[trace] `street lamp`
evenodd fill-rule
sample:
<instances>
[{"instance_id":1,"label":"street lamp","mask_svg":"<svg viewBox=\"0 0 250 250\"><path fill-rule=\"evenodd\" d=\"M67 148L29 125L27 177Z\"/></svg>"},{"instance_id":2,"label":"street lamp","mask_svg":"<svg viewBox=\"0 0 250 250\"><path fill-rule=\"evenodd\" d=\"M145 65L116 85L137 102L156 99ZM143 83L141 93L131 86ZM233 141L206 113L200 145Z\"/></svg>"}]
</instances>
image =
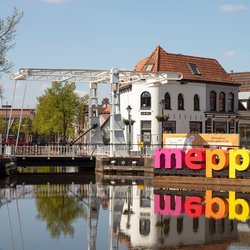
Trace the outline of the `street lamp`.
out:
<instances>
[{"instance_id":1,"label":"street lamp","mask_svg":"<svg viewBox=\"0 0 250 250\"><path fill-rule=\"evenodd\" d=\"M164 145L163 144L163 134L164 130L163 132L164 128L163 127L164 121L163 116L164 118L164 112L166 101L163 99L162 99L159 104L161 105L162 117L162 122L161 120L162 125L161 138L161 147L162 149Z\"/></svg>"},{"instance_id":2,"label":"street lamp","mask_svg":"<svg viewBox=\"0 0 250 250\"><path fill-rule=\"evenodd\" d=\"M8 123L7 114L7 110L13 106L7 104L9 103L7 101L5 105L2 105L2 108L5 108L5 113L6 127L6 135L7 137L8 127Z\"/></svg>"},{"instance_id":3,"label":"street lamp","mask_svg":"<svg viewBox=\"0 0 250 250\"><path fill-rule=\"evenodd\" d=\"M129 104L127 108L126 107L128 114L129 127L127 128L129 128L128 133L128 141L129 151L130 153L131 141L131 112L132 108Z\"/></svg>"}]
</instances>

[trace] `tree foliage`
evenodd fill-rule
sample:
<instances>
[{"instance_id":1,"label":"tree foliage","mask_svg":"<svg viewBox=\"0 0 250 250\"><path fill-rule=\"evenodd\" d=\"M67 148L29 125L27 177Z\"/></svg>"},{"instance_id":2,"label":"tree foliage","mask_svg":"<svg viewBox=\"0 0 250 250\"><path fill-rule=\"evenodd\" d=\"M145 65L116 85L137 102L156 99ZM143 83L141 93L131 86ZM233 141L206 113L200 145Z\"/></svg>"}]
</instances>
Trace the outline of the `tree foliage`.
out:
<instances>
[{"instance_id":1,"label":"tree foliage","mask_svg":"<svg viewBox=\"0 0 250 250\"><path fill-rule=\"evenodd\" d=\"M13 64L6 59L6 55L9 49L11 49L14 45L13 41L15 37L16 33L16 26L19 22L23 15L23 12L19 12L15 7L13 11L13 12L10 16L6 17L6 20L0 18L0 73L7 72L11 69L12 65Z\"/></svg>"},{"instance_id":2,"label":"tree foliage","mask_svg":"<svg viewBox=\"0 0 250 250\"><path fill-rule=\"evenodd\" d=\"M33 123L34 129L37 133L47 135L58 134L64 138L74 135L74 129L78 115L83 99L81 98L74 92L76 87L74 83L69 83L53 82L52 87L45 90L45 94L39 97L38 98L38 103L36 107L36 112Z\"/></svg>"}]
</instances>

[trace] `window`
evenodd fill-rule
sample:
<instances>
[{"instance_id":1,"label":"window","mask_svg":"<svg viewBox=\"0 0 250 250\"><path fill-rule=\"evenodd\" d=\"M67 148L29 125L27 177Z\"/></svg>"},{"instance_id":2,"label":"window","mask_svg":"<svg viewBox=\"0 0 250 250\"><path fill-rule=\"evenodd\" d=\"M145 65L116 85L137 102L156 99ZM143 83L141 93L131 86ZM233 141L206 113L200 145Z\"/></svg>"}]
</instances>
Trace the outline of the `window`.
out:
<instances>
[{"instance_id":1,"label":"window","mask_svg":"<svg viewBox=\"0 0 250 250\"><path fill-rule=\"evenodd\" d=\"M167 120L169 121L164 121L163 124L163 132L166 133L176 133L176 121L171 121Z\"/></svg>"},{"instance_id":2,"label":"window","mask_svg":"<svg viewBox=\"0 0 250 250\"><path fill-rule=\"evenodd\" d=\"M151 121L141 121L141 136L140 141L144 142L144 145L150 145L151 141Z\"/></svg>"},{"instance_id":3,"label":"window","mask_svg":"<svg viewBox=\"0 0 250 250\"><path fill-rule=\"evenodd\" d=\"M196 93L196 95L194 95L194 111L199 111L200 109L199 105L200 105L199 101L199 97Z\"/></svg>"},{"instance_id":4,"label":"window","mask_svg":"<svg viewBox=\"0 0 250 250\"><path fill-rule=\"evenodd\" d=\"M202 133L202 122L194 122L190 121L190 133Z\"/></svg>"},{"instance_id":5,"label":"window","mask_svg":"<svg viewBox=\"0 0 250 250\"><path fill-rule=\"evenodd\" d=\"M234 94L233 93L229 93L228 98L228 112L234 112Z\"/></svg>"},{"instance_id":6,"label":"window","mask_svg":"<svg viewBox=\"0 0 250 250\"><path fill-rule=\"evenodd\" d=\"M151 71L154 65L153 63L148 63L150 64L147 64L144 68L145 71Z\"/></svg>"},{"instance_id":7,"label":"window","mask_svg":"<svg viewBox=\"0 0 250 250\"><path fill-rule=\"evenodd\" d=\"M214 129L213 133L227 133L227 122L222 122L214 121L213 124L213 131Z\"/></svg>"},{"instance_id":8,"label":"window","mask_svg":"<svg viewBox=\"0 0 250 250\"><path fill-rule=\"evenodd\" d=\"M219 97L219 112L224 112L225 110L225 93L224 92L220 92Z\"/></svg>"},{"instance_id":9,"label":"window","mask_svg":"<svg viewBox=\"0 0 250 250\"><path fill-rule=\"evenodd\" d=\"M193 232L196 232L194 233L198 232L199 224L199 218L193 218Z\"/></svg>"},{"instance_id":10,"label":"window","mask_svg":"<svg viewBox=\"0 0 250 250\"><path fill-rule=\"evenodd\" d=\"M150 234L150 220L148 219L140 219L139 223L139 227L140 235L147 236Z\"/></svg>"},{"instance_id":11,"label":"window","mask_svg":"<svg viewBox=\"0 0 250 250\"><path fill-rule=\"evenodd\" d=\"M182 217L178 217L177 220L177 233L180 234L182 233L183 229L183 218Z\"/></svg>"},{"instance_id":12,"label":"window","mask_svg":"<svg viewBox=\"0 0 250 250\"><path fill-rule=\"evenodd\" d=\"M201 74L197 66L195 65L197 64L189 63L188 64L188 65L194 75L199 75L200 77Z\"/></svg>"},{"instance_id":13,"label":"window","mask_svg":"<svg viewBox=\"0 0 250 250\"><path fill-rule=\"evenodd\" d=\"M182 94L179 94L178 97L178 110L184 110L184 99Z\"/></svg>"},{"instance_id":14,"label":"window","mask_svg":"<svg viewBox=\"0 0 250 250\"><path fill-rule=\"evenodd\" d=\"M151 109L151 96L149 92L146 91L142 93L141 96L141 109Z\"/></svg>"},{"instance_id":15,"label":"window","mask_svg":"<svg viewBox=\"0 0 250 250\"><path fill-rule=\"evenodd\" d=\"M216 104L216 92L215 91L211 91L210 94L210 111L216 111L216 107L217 109Z\"/></svg>"},{"instance_id":16,"label":"window","mask_svg":"<svg viewBox=\"0 0 250 250\"><path fill-rule=\"evenodd\" d=\"M170 95L171 94L167 93L165 95L164 101L165 99L165 108L166 110L170 110L171 108L171 100Z\"/></svg>"},{"instance_id":17,"label":"window","mask_svg":"<svg viewBox=\"0 0 250 250\"><path fill-rule=\"evenodd\" d=\"M205 132L208 133L212 133L212 122L211 118L208 118L205 122Z\"/></svg>"}]
</instances>

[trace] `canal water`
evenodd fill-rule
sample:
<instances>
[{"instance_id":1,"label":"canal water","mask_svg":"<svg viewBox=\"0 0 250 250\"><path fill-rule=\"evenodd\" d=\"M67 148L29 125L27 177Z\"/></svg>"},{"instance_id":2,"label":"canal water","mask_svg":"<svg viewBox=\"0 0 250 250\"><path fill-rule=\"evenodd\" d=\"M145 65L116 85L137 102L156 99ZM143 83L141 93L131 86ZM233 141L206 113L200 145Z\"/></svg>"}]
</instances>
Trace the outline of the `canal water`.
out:
<instances>
[{"instance_id":1,"label":"canal water","mask_svg":"<svg viewBox=\"0 0 250 250\"><path fill-rule=\"evenodd\" d=\"M58 249L62 250L87 249L93 250L98 249L102 250L109 249L197 249L250 249L250 224L249 215L250 193L233 191L221 192L180 189L154 189L148 181L134 179L130 181L123 179L119 181L115 180L102 181L100 177L94 179L95 173L78 173L78 177L73 181L71 174L59 176L55 178L47 175L32 176L26 175L13 178L0 180L0 250L31 250Z\"/></svg>"}]
</instances>

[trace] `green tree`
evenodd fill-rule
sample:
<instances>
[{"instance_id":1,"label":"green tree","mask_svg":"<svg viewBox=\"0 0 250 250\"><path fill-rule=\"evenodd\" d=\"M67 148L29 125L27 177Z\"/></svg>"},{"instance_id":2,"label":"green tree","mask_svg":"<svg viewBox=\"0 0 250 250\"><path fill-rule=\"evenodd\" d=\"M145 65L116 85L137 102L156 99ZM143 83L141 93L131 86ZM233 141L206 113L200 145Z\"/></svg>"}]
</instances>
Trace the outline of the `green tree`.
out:
<instances>
[{"instance_id":1,"label":"green tree","mask_svg":"<svg viewBox=\"0 0 250 250\"><path fill-rule=\"evenodd\" d=\"M36 111L33 124L34 125L34 129L37 133L47 135L58 134L63 137L64 142L66 139L66 137L73 136L74 132L74 127L76 120L77 114L81 100L78 95L74 92L76 87L74 83L70 83L52 82L52 87L45 90L45 94L39 97L38 98L38 103L36 107Z\"/></svg>"},{"instance_id":2,"label":"green tree","mask_svg":"<svg viewBox=\"0 0 250 250\"><path fill-rule=\"evenodd\" d=\"M13 11L13 12L10 16L6 17L6 20L0 18L0 74L4 72L9 72L9 70L13 67L12 63L7 60L6 57L8 50L12 48L14 44L13 41L15 37L16 33L16 26L19 22L23 15L23 12L19 12L15 7Z\"/></svg>"},{"instance_id":3,"label":"green tree","mask_svg":"<svg viewBox=\"0 0 250 250\"><path fill-rule=\"evenodd\" d=\"M1 115L0 120L0 134L5 134L6 132L6 121Z\"/></svg>"}]
</instances>

